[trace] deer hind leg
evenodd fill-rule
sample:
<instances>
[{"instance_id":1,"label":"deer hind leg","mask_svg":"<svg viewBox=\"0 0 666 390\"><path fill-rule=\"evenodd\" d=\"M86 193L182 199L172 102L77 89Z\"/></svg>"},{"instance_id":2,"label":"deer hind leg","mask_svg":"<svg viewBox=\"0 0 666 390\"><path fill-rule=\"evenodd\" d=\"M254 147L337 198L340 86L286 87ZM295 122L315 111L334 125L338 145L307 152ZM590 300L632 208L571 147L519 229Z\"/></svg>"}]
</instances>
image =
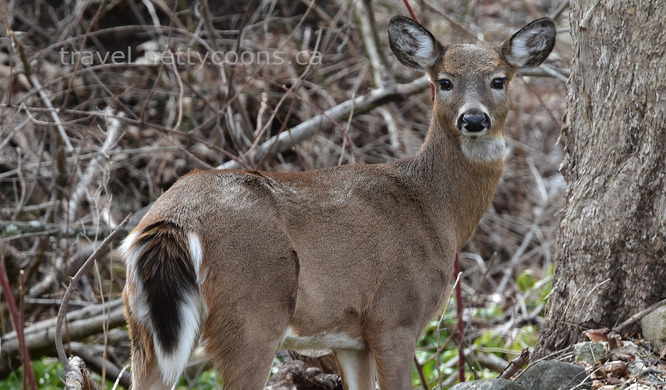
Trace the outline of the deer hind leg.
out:
<instances>
[{"instance_id":1,"label":"deer hind leg","mask_svg":"<svg viewBox=\"0 0 666 390\"><path fill-rule=\"evenodd\" d=\"M263 390L269 377L270 371L280 337L267 340L262 339L245 342L242 348L232 348L233 356L217 353L213 355L213 361L222 378L223 386L223 390Z\"/></svg>"},{"instance_id":2,"label":"deer hind leg","mask_svg":"<svg viewBox=\"0 0 666 390\"><path fill-rule=\"evenodd\" d=\"M254 253L237 253L227 250L224 256L224 265L210 270L202 287L203 295L208 311L203 327L202 342L213 363L220 372L225 390L255 390L264 389L269 376L272 362L295 308L298 272L298 260L296 254L290 250L275 251L276 244L269 250L263 251L254 247Z\"/></svg>"},{"instance_id":3,"label":"deer hind leg","mask_svg":"<svg viewBox=\"0 0 666 390\"><path fill-rule=\"evenodd\" d=\"M369 350L334 350L335 357L342 377L343 387L346 390L374 390L374 360L372 354Z\"/></svg>"},{"instance_id":4,"label":"deer hind leg","mask_svg":"<svg viewBox=\"0 0 666 390\"><path fill-rule=\"evenodd\" d=\"M133 319L136 318L127 304L128 297L126 292L122 295L125 302L125 315L127 320L130 337L132 341L131 352L132 368L131 372L133 389L147 389L152 390L167 389L171 387L164 383L158 366L153 346L152 338L144 325Z\"/></svg>"},{"instance_id":5,"label":"deer hind leg","mask_svg":"<svg viewBox=\"0 0 666 390\"><path fill-rule=\"evenodd\" d=\"M263 311L262 302L257 302L257 308L249 307L240 314L229 314L235 312L220 313L216 311L208 314L204 323L203 342L207 353L222 376L224 390L255 390L264 389L270 373L270 368L288 322L288 318L280 313Z\"/></svg>"}]
</instances>

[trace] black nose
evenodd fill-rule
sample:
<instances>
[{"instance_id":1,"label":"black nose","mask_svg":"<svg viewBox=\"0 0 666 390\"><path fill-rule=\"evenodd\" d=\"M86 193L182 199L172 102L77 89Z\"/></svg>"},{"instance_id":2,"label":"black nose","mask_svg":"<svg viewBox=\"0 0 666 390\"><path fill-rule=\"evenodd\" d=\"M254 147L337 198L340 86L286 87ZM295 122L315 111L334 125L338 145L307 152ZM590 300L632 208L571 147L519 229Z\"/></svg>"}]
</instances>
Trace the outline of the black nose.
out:
<instances>
[{"instance_id":1,"label":"black nose","mask_svg":"<svg viewBox=\"0 0 666 390\"><path fill-rule=\"evenodd\" d=\"M489 128L491 123L490 119L488 115L484 113L472 113L468 114L464 114L459 117L457 121L457 126L460 131L464 129L470 132L480 132Z\"/></svg>"}]
</instances>

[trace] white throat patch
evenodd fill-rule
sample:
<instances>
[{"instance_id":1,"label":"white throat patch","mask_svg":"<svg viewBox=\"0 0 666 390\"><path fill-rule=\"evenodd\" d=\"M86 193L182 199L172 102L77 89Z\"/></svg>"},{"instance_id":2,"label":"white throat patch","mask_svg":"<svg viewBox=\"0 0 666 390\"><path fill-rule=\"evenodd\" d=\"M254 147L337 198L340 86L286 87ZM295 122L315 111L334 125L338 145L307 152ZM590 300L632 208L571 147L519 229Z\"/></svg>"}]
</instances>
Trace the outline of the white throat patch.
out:
<instances>
[{"instance_id":1,"label":"white throat patch","mask_svg":"<svg viewBox=\"0 0 666 390\"><path fill-rule=\"evenodd\" d=\"M494 138L463 136L461 140L461 149L466 158L473 161L484 162L497 161L495 160L503 159L506 147L504 138Z\"/></svg>"}]
</instances>

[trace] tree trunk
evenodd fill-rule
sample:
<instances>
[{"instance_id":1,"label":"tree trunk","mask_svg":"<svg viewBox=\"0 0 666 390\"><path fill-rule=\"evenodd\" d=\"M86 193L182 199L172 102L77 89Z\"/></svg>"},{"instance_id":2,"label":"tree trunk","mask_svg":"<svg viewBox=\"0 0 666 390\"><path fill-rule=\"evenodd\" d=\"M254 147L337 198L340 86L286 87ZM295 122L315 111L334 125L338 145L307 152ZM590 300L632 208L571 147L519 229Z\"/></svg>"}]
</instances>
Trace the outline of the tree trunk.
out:
<instances>
[{"instance_id":1,"label":"tree trunk","mask_svg":"<svg viewBox=\"0 0 666 390\"><path fill-rule=\"evenodd\" d=\"M666 34L662 24L666 17L666 2L649 0L571 0L570 5L571 31L574 55L568 89L568 113L562 133L566 154L562 169L568 188L557 240L556 266L552 291L535 355L539 357L565 348L582 339L582 330L615 326L633 314L666 297L666 83Z\"/></svg>"}]
</instances>

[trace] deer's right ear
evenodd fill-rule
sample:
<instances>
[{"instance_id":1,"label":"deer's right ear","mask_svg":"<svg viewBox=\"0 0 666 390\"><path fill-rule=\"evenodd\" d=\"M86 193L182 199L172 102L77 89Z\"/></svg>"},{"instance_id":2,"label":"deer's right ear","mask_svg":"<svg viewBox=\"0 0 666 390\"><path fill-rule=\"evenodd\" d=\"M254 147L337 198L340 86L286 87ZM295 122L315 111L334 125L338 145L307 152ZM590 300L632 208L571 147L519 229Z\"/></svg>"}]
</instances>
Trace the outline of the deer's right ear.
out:
<instances>
[{"instance_id":1,"label":"deer's right ear","mask_svg":"<svg viewBox=\"0 0 666 390\"><path fill-rule=\"evenodd\" d=\"M406 17L396 16L391 19L388 30L389 42L391 49L402 64L412 69L424 71L435 64L444 51L443 46L434 37L431 33L418 23Z\"/></svg>"}]
</instances>

